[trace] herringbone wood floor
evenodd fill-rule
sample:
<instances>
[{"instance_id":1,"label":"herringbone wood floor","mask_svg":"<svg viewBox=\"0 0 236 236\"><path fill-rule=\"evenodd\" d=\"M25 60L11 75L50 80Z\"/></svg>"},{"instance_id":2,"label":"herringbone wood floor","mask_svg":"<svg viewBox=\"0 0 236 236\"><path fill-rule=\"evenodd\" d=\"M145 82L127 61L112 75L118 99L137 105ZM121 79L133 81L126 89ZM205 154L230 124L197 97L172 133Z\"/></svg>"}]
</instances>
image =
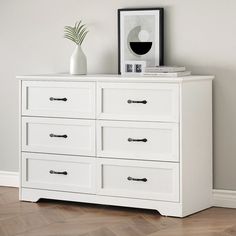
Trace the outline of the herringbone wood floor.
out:
<instances>
[{"instance_id":1,"label":"herringbone wood floor","mask_svg":"<svg viewBox=\"0 0 236 236\"><path fill-rule=\"evenodd\" d=\"M236 210L232 209L212 208L183 219L167 217L162 217L155 211L115 207L57 201L43 200L37 203L18 202L18 190L14 188L0 187L0 236L65 236L142 236L146 235L151 236L232 236L236 235Z\"/></svg>"}]
</instances>

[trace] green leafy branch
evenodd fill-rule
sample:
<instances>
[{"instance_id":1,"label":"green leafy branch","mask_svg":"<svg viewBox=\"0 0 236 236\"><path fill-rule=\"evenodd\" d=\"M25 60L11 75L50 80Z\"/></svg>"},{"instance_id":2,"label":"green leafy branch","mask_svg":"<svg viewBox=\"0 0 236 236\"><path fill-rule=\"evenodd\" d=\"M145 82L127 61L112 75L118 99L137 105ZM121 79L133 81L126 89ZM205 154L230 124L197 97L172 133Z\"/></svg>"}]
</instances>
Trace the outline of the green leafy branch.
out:
<instances>
[{"instance_id":1,"label":"green leafy branch","mask_svg":"<svg viewBox=\"0 0 236 236\"><path fill-rule=\"evenodd\" d=\"M84 23L83 25L81 20L78 22L76 22L74 27L69 26L65 26L64 29L64 38L65 38L72 41L78 45L81 45L83 42L88 32L87 28L85 24Z\"/></svg>"}]
</instances>

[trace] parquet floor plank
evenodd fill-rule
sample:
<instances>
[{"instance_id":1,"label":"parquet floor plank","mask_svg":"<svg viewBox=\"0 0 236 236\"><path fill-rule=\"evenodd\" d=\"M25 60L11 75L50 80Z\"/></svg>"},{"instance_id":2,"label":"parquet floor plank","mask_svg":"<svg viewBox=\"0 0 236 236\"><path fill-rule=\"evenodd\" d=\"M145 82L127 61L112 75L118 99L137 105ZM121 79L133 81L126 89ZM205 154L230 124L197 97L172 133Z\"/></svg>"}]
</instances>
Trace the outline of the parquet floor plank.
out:
<instances>
[{"instance_id":1,"label":"parquet floor plank","mask_svg":"<svg viewBox=\"0 0 236 236\"><path fill-rule=\"evenodd\" d=\"M98 205L94 204L89 204L48 200L42 200L37 203L21 202L18 199L18 190L15 188L0 187L0 236L236 236L236 209L216 208L212 208L190 216L183 219L168 217L163 217L155 211Z\"/></svg>"}]
</instances>

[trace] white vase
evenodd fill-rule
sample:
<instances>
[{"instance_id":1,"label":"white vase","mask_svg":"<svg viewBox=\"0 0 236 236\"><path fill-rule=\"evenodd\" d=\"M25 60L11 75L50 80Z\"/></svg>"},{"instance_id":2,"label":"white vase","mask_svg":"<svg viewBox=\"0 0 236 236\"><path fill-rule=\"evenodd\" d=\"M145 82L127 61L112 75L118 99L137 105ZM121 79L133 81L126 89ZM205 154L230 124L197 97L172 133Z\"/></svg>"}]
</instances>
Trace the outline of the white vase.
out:
<instances>
[{"instance_id":1,"label":"white vase","mask_svg":"<svg viewBox=\"0 0 236 236\"><path fill-rule=\"evenodd\" d=\"M83 51L82 50L80 45L77 45L70 59L70 74L75 75L83 75L87 74L87 60L85 55Z\"/></svg>"}]
</instances>

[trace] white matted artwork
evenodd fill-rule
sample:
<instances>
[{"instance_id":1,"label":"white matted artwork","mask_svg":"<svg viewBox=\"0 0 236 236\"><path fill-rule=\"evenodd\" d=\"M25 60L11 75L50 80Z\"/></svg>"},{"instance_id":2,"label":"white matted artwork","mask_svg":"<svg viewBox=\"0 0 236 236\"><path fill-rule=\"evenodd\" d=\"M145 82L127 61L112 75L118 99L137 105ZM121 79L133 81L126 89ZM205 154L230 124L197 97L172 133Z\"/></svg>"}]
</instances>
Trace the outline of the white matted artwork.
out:
<instances>
[{"instance_id":1,"label":"white matted artwork","mask_svg":"<svg viewBox=\"0 0 236 236\"><path fill-rule=\"evenodd\" d=\"M119 63L118 68L119 74L125 74L130 73L129 66L134 65L140 63L143 72L144 66L156 66L163 65L163 16L164 18L163 12L164 12L163 8L154 8L152 9L118 9L118 27L119 49ZM137 73L134 69L132 73L136 73L141 74L139 69L137 69Z\"/></svg>"}]
</instances>

